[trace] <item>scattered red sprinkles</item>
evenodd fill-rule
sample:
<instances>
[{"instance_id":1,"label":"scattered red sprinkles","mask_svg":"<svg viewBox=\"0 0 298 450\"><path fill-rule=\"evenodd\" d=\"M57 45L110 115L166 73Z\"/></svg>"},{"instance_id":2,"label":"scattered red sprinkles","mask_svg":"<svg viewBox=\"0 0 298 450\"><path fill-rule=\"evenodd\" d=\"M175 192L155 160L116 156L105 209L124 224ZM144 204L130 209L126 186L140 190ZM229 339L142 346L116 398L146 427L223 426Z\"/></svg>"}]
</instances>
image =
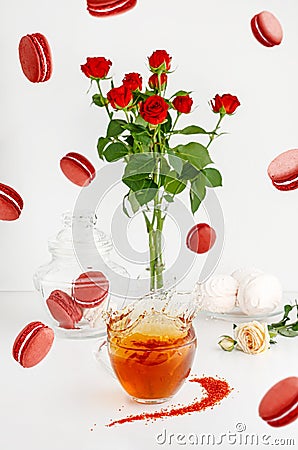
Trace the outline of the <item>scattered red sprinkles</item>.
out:
<instances>
[{"instance_id":1,"label":"scattered red sprinkles","mask_svg":"<svg viewBox=\"0 0 298 450\"><path fill-rule=\"evenodd\" d=\"M212 377L204 377L202 378L195 378L188 381L198 383L200 383L205 392L205 396L199 401L195 401L189 405L172 408L162 409L158 412L150 413L144 413L137 415L132 415L122 419L111 422L106 426L110 427L119 424L129 423L142 420L155 420L160 418L178 416L203 411L218 404L231 393L232 389L226 381L221 379L217 379Z\"/></svg>"}]
</instances>

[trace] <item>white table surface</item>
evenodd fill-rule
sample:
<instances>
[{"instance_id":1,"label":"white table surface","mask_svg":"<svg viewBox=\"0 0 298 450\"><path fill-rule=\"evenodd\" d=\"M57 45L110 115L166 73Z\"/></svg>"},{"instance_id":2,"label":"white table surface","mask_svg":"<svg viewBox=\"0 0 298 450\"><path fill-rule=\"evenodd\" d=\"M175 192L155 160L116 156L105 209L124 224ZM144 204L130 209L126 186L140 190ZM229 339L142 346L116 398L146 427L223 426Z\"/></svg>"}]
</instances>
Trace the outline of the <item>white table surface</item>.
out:
<instances>
[{"instance_id":1,"label":"white table surface","mask_svg":"<svg viewBox=\"0 0 298 450\"><path fill-rule=\"evenodd\" d=\"M249 448L270 447L295 448L289 442L286 446L283 440L292 439L298 443L297 422L280 429L271 428L258 417L257 410L260 399L270 386L281 379L298 373L297 350L298 339L279 338L278 343L263 355L251 356L238 351L230 353L224 352L217 346L217 338L222 334L231 334L232 323L201 318L196 321L198 340L198 350L192 373L200 376L222 376L234 387L233 393L218 406L211 410L180 417L173 417L151 423L137 422L120 425L109 428L105 426L112 419L122 418L131 414L159 410L160 406L145 406L134 403L126 395L118 383L96 362L92 353L96 346L96 340L78 341L56 339L53 348L45 360L35 368L24 369L15 362L10 353L15 337L23 326L34 320L47 321L47 316L38 295L33 292L0 292L1 313L0 318L0 366L1 370L0 395L0 450L128 450L164 448ZM187 382L170 404L189 403L200 393L199 385ZM216 445L191 445L194 433L201 442L202 434L214 433ZM250 445L253 434L259 437L259 445ZM249 435L248 445L240 444L240 435L243 440ZM220 446L220 434L230 434L225 438ZM185 438L177 441L177 434L184 434ZM241 426L246 428L245 432L237 431ZM166 435L167 443L162 444Z\"/></svg>"}]
</instances>

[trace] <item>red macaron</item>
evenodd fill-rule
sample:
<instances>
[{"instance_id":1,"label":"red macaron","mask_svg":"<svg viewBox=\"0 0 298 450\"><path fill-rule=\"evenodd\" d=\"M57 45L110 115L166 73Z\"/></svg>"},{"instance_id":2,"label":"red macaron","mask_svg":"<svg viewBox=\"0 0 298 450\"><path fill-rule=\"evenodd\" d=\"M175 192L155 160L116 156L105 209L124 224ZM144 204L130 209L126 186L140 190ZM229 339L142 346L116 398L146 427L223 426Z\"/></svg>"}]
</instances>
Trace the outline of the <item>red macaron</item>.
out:
<instances>
[{"instance_id":1,"label":"red macaron","mask_svg":"<svg viewBox=\"0 0 298 450\"><path fill-rule=\"evenodd\" d=\"M19 334L15 340L12 352L14 359L18 362L25 368L29 368L36 365L45 358L52 346L54 339L54 334L53 330L40 322L36 321L28 324Z\"/></svg>"},{"instance_id":2,"label":"red macaron","mask_svg":"<svg viewBox=\"0 0 298 450\"><path fill-rule=\"evenodd\" d=\"M298 418L298 377L293 376L282 380L273 386L265 395L262 399L259 406L259 416L268 423L271 427L281 427L289 424Z\"/></svg>"},{"instance_id":3,"label":"red macaron","mask_svg":"<svg viewBox=\"0 0 298 450\"><path fill-rule=\"evenodd\" d=\"M90 14L91 15L96 17L116 15L117 14L122 13L131 9L137 4L137 0L87 0L87 9Z\"/></svg>"},{"instance_id":4,"label":"red macaron","mask_svg":"<svg viewBox=\"0 0 298 450\"><path fill-rule=\"evenodd\" d=\"M82 318L83 314L81 309L68 294L60 290L54 290L50 295L46 301L49 310L54 319L58 322L60 327L67 329L71 329L75 328L75 324L79 322Z\"/></svg>"},{"instance_id":5,"label":"red macaron","mask_svg":"<svg viewBox=\"0 0 298 450\"><path fill-rule=\"evenodd\" d=\"M192 251L196 253L201 254L206 252L210 250L213 246L216 240L216 233L214 229L205 223L201 223L193 226L190 230L187 235L186 242L187 247Z\"/></svg>"},{"instance_id":6,"label":"red macaron","mask_svg":"<svg viewBox=\"0 0 298 450\"><path fill-rule=\"evenodd\" d=\"M75 152L71 152L66 155L60 160L60 165L61 169L64 174L70 181L79 186L85 186L89 185L96 175L96 170L92 164L87 158L80 154Z\"/></svg>"},{"instance_id":7,"label":"red macaron","mask_svg":"<svg viewBox=\"0 0 298 450\"><path fill-rule=\"evenodd\" d=\"M109 281L102 272L98 271L90 271L82 274L74 281L73 286L72 292L75 302L79 304L79 306L86 308L93 308L98 306L107 298L109 291Z\"/></svg>"},{"instance_id":8,"label":"red macaron","mask_svg":"<svg viewBox=\"0 0 298 450\"><path fill-rule=\"evenodd\" d=\"M36 83L45 82L51 78L53 68L51 52L50 46L45 36L40 33L36 33L28 35L22 37L19 44L19 58L23 72L29 81Z\"/></svg>"},{"instance_id":9,"label":"red macaron","mask_svg":"<svg viewBox=\"0 0 298 450\"><path fill-rule=\"evenodd\" d=\"M282 42L283 36L283 32L282 27L279 21L272 13L267 11L263 11L252 18L251 23L251 27L253 34L258 41L263 45L267 47L272 47L278 45Z\"/></svg>"},{"instance_id":10,"label":"red macaron","mask_svg":"<svg viewBox=\"0 0 298 450\"><path fill-rule=\"evenodd\" d=\"M0 220L11 221L18 219L22 211L23 207L23 201L20 195L12 188L4 184L0 184Z\"/></svg>"},{"instance_id":11,"label":"red macaron","mask_svg":"<svg viewBox=\"0 0 298 450\"><path fill-rule=\"evenodd\" d=\"M270 178L274 187L279 190L284 191L293 190L298 188L298 149L289 150L284 152L275 158L270 164L267 171Z\"/></svg>"}]
</instances>

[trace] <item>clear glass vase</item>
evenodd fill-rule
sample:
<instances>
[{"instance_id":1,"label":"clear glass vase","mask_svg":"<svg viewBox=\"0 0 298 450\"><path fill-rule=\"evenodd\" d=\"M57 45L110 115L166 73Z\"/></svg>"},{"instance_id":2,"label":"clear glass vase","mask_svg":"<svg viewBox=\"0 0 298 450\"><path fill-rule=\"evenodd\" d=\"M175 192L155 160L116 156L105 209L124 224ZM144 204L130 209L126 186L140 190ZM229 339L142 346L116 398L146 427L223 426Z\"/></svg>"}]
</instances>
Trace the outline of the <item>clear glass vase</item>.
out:
<instances>
[{"instance_id":1,"label":"clear glass vase","mask_svg":"<svg viewBox=\"0 0 298 450\"><path fill-rule=\"evenodd\" d=\"M96 228L96 217L94 213L84 212L76 212L74 216L69 212L62 214L63 227L54 238L49 239L48 248L52 258L50 262L38 268L33 278L35 288L40 292L53 326L58 335L68 338L77 338L81 339L102 336L106 334L106 328L102 316L103 312L110 306L117 308L125 302L129 284L129 275L125 269L111 259L111 254L113 247L111 239L104 233ZM118 284L120 278L122 282L120 289ZM102 284L104 279L104 288Z\"/></svg>"}]
</instances>

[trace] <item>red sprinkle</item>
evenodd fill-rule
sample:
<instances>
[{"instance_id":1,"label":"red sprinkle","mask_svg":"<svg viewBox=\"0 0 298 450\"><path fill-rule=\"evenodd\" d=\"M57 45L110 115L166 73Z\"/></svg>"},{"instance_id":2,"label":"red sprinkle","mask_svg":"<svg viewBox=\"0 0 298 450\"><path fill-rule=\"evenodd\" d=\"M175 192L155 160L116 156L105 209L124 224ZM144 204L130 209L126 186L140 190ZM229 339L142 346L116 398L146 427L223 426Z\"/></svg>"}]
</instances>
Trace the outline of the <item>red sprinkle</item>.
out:
<instances>
[{"instance_id":1,"label":"red sprinkle","mask_svg":"<svg viewBox=\"0 0 298 450\"><path fill-rule=\"evenodd\" d=\"M205 396L200 401L196 401L186 406L170 409L162 409L158 412L152 413L143 413L138 415L134 415L118 420L112 422L106 426L110 427L119 424L129 423L142 420L155 420L161 418L167 417L180 416L191 413L203 411L218 404L231 393L232 389L226 381L221 379L217 379L212 377L205 377L201 378L195 378L188 381L193 382L200 383L205 392Z\"/></svg>"}]
</instances>

